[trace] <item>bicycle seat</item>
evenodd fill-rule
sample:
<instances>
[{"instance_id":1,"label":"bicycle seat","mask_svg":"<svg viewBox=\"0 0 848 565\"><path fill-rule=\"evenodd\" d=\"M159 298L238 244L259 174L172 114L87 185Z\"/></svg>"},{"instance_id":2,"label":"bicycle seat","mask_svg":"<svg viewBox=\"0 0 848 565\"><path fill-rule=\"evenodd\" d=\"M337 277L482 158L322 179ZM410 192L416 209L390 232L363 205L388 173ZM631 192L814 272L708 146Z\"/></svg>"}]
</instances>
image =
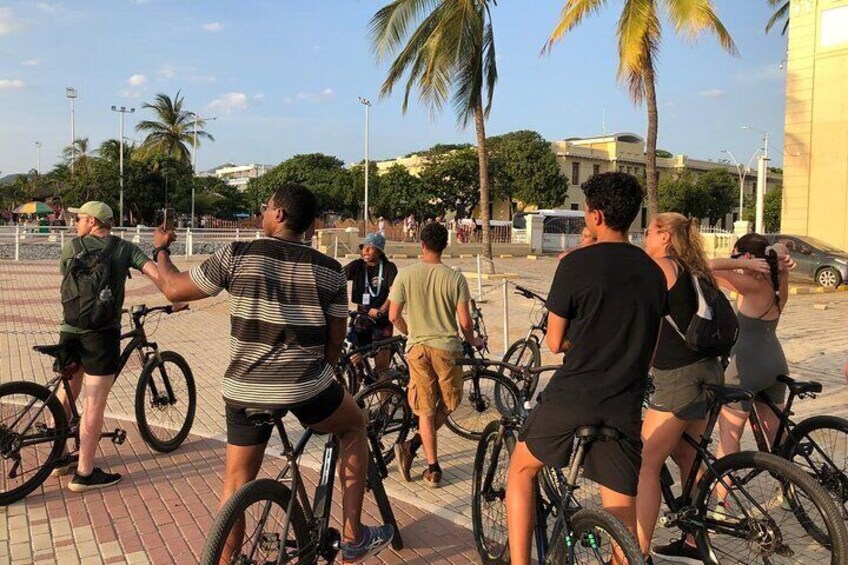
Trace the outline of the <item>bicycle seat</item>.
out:
<instances>
[{"instance_id":1,"label":"bicycle seat","mask_svg":"<svg viewBox=\"0 0 848 565\"><path fill-rule=\"evenodd\" d=\"M286 410L281 409L261 408L246 408L245 413L248 420L255 425L262 425L271 424L278 420L280 420L286 415Z\"/></svg>"},{"instance_id":2,"label":"bicycle seat","mask_svg":"<svg viewBox=\"0 0 848 565\"><path fill-rule=\"evenodd\" d=\"M52 344L50 345L37 345L32 348L36 352L56 358L64 351L65 351L66 347L64 344Z\"/></svg>"},{"instance_id":3,"label":"bicycle seat","mask_svg":"<svg viewBox=\"0 0 848 565\"><path fill-rule=\"evenodd\" d=\"M744 389L733 387L729 387L707 383L703 383L701 386L712 394L720 404L728 404L736 402L747 401L753 400L754 394Z\"/></svg>"},{"instance_id":4,"label":"bicycle seat","mask_svg":"<svg viewBox=\"0 0 848 565\"><path fill-rule=\"evenodd\" d=\"M779 375L777 378L778 381L785 384L793 395L800 395L806 393L820 393L822 390L822 384L814 381L796 381L790 377L785 375Z\"/></svg>"},{"instance_id":5,"label":"bicycle seat","mask_svg":"<svg viewBox=\"0 0 848 565\"><path fill-rule=\"evenodd\" d=\"M591 442L592 441L613 441L617 440L621 437L621 433L617 429L600 425L602 426L581 426L576 432L575 436L578 438L584 438Z\"/></svg>"}]
</instances>

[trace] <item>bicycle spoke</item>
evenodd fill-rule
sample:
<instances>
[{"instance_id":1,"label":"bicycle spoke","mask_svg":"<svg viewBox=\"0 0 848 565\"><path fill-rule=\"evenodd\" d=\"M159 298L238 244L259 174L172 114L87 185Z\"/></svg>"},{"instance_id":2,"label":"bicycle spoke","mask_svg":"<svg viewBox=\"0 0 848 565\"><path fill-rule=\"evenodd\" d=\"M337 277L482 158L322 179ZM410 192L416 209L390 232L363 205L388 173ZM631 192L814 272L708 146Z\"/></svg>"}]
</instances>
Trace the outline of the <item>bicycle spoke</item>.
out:
<instances>
[{"instance_id":1,"label":"bicycle spoke","mask_svg":"<svg viewBox=\"0 0 848 565\"><path fill-rule=\"evenodd\" d=\"M259 501L246 509L231 531L224 555L231 554L229 562L235 564L296 563L298 554L297 543L289 526L289 520L283 508L271 501Z\"/></svg>"}]
</instances>

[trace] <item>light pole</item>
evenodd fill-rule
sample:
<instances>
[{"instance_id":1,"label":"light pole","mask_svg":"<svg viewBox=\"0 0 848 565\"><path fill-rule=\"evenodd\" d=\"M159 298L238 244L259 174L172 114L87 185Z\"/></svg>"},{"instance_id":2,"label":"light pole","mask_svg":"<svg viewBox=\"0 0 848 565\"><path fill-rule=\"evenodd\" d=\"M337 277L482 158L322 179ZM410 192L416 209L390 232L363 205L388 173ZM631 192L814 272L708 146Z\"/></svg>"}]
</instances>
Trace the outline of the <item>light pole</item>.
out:
<instances>
[{"instance_id":1,"label":"light pole","mask_svg":"<svg viewBox=\"0 0 848 565\"><path fill-rule=\"evenodd\" d=\"M111 106L111 110L119 113L119 146L120 180L119 215L119 227L123 227L124 217L124 161L123 157L124 141L124 115L127 113L134 113L136 108L127 108L123 106L118 107L114 106Z\"/></svg>"},{"instance_id":2,"label":"light pole","mask_svg":"<svg viewBox=\"0 0 848 565\"><path fill-rule=\"evenodd\" d=\"M197 130L198 122L212 121L217 119L217 117L208 118L205 120L197 113L193 113L194 117L193 128L193 145L192 158L193 176L196 176L197 172L196 164L197 150ZM194 178L192 178L191 218L191 228L195 229L195 187Z\"/></svg>"},{"instance_id":3,"label":"light pole","mask_svg":"<svg viewBox=\"0 0 848 565\"><path fill-rule=\"evenodd\" d=\"M74 165L76 151L75 142L75 99L79 96L75 87L66 87L66 97L70 99L71 103L71 159L70 170L73 175Z\"/></svg>"},{"instance_id":4,"label":"light pole","mask_svg":"<svg viewBox=\"0 0 848 565\"><path fill-rule=\"evenodd\" d=\"M737 172L740 182L739 205L739 220L742 220L742 218L744 207L744 187L748 172L750 168L751 161L756 157L760 150L754 152L747 164L743 167L729 150L722 150L722 153L729 155L737 170Z\"/></svg>"},{"instance_id":5,"label":"light pole","mask_svg":"<svg viewBox=\"0 0 848 565\"><path fill-rule=\"evenodd\" d=\"M35 141L34 144L36 148L37 158L37 166L36 170L39 176L41 175L41 147L42 145L40 141Z\"/></svg>"},{"instance_id":6,"label":"light pole","mask_svg":"<svg viewBox=\"0 0 848 565\"><path fill-rule=\"evenodd\" d=\"M769 135L766 131L745 125L740 129L751 131L755 131L763 134L763 152L758 158L758 172L757 183L756 208L755 231L758 233L764 233L764 198L767 182L767 163L769 159L768 155Z\"/></svg>"},{"instance_id":7,"label":"light pole","mask_svg":"<svg viewBox=\"0 0 848 565\"><path fill-rule=\"evenodd\" d=\"M369 111L371 106L371 102L363 97L359 97L359 102L365 106L365 184L364 182L365 189L364 216L365 230L367 234L369 223L369 147L370 125L370 118Z\"/></svg>"}]
</instances>

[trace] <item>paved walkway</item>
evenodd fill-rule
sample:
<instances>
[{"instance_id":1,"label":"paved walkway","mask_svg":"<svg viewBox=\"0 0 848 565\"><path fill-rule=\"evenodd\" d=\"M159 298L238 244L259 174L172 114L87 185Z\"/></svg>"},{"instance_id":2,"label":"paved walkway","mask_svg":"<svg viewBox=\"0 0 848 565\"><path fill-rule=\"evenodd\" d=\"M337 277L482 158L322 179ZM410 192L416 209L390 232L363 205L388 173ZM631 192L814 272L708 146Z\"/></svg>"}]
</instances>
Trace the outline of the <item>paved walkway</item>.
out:
<instances>
[{"instance_id":1,"label":"paved walkway","mask_svg":"<svg viewBox=\"0 0 848 565\"><path fill-rule=\"evenodd\" d=\"M132 414L135 386L140 368L133 360L117 382L108 406L109 428L121 424L128 430L128 441L121 447L102 441L102 466L126 474L125 481L114 489L80 496L59 488L66 480L52 479L21 503L0 510L0 562L25 563L178 563L195 563L214 512L221 480L224 430L223 405L219 391L220 376L227 362L229 318L225 295L192 304L192 311L149 321L147 330L163 349L179 351L190 363L197 383L198 411L192 434L181 449L170 455L153 454L138 437ZM448 432L440 436L441 461L449 484L439 490L426 489L419 480L409 485L397 481L394 472L386 483L408 548L398 554L385 553L384 562L456 563L477 562L470 533L470 479L475 445ZM60 278L52 262L0 262L0 382L22 379L44 383L50 374L50 362L31 353L32 344L55 342ZM817 378L827 386L827 395L798 405L798 414L831 413L848 416L848 391L840 371L848 356L848 293L791 297L779 333L794 372L801 376ZM499 261L498 270L518 273L522 284L546 294L556 264L552 258L535 261L520 259ZM487 282L484 286L484 309L493 350L500 351L503 340L504 311L501 288ZM507 304L511 341L522 336L538 311L531 302L510 293ZM127 304L163 304L154 286L141 275L128 281ZM304 458L312 473L318 468L321 446L317 441ZM453 260L448 263L468 272L474 270L474 260ZM264 468L272 476L279 468L279 461L270 456ZM297 424L290 421L289 430L298 430ZM400 267L413 261L398 261Z\"/></svg>"}]
</instances>

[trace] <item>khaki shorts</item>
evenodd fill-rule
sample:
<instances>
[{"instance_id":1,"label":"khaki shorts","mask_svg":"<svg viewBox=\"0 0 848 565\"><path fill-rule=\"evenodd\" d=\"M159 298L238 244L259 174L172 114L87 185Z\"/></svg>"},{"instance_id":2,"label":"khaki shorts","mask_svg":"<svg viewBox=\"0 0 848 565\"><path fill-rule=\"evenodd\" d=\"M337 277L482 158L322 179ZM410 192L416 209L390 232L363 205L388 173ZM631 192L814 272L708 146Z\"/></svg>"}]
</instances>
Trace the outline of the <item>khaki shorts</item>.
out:
<instances>
[{"instance_id":1,"label":"khaki shorts","mask_svg":"<svg viewBox=\"0 0 848 565\"><path fill-rule=\"evenodd\" d=\"M409 351L407 356L410 372L410 381L408 394L410 406L415 414L419 416L435 416L439 411L449 414L457 408L461 400L462 394L462 367L454 364L460 353L431 347L424 345L415 345Z\"/></svg>"}]
</instances>

